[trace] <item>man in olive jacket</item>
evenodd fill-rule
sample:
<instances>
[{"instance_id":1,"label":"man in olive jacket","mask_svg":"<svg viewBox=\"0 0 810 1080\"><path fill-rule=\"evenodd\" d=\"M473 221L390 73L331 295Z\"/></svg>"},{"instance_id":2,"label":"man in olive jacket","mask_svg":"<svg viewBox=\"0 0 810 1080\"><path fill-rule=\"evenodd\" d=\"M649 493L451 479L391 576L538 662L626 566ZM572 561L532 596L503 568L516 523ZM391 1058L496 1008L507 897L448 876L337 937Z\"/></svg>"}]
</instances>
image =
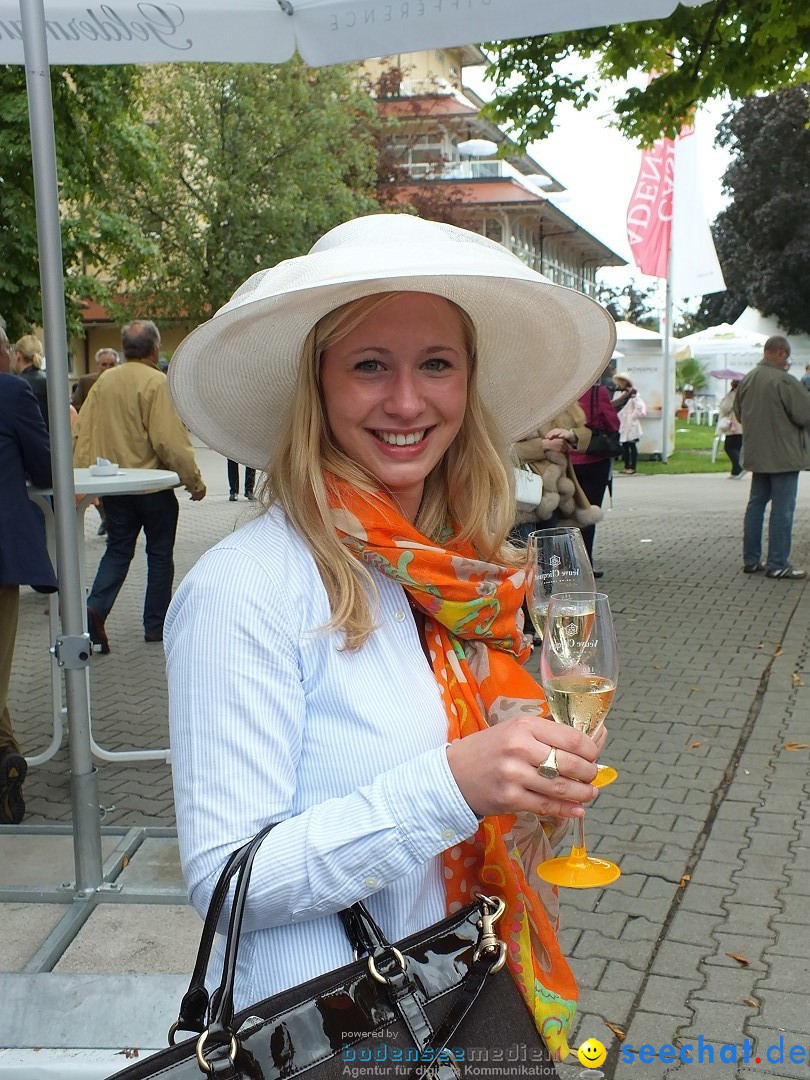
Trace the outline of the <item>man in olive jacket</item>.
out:
<instances>
[{"instance_id":1,"label":"man in olive jacket","mask_svg":"<svg viewBox=\"0 0 810 1080\"><path fill-rule=\"evenodd\" d=\"M74 427L74 467L89 467L101 456L128 469L162 469L176 472L195 502L203 499L206 493L189 438L169 396L166 375L157 368L160 344L159 330L152 321L137 320L122 328L122 345L126 362L110 370L92 386ZM174 570L173 554L178 518L178 501L172 489L152 493L104 496L108 541L88 601L88 629L92 641L100 646L103 655L110 651L105 622L126 577L141 529L146 537L147 583L143 613L144 639L149 642L162 642L164 618L171 598Z\"/></svg>"},{"instance_id":2,"label":"man in olive jacket","mask_svg":"<svg viewBox=\"0 0 810 1080\"><path fill-rule=\"evenodd\" d=\"M799 471L810 468L810 396L798 380L788 374L790 363L790 344L783 336L772 336L765 342L763 359L741 382L738 386L734 410L743 427L742 463L752 474L751 491L744 518L743 569L747 574L765 571L767 577L795 580L806 578L807 571L790 566L791 538ZM763 566L761 560L764 513L769 500L771 504L769 524L767 560Z\"/></svg>"}]
</instances>

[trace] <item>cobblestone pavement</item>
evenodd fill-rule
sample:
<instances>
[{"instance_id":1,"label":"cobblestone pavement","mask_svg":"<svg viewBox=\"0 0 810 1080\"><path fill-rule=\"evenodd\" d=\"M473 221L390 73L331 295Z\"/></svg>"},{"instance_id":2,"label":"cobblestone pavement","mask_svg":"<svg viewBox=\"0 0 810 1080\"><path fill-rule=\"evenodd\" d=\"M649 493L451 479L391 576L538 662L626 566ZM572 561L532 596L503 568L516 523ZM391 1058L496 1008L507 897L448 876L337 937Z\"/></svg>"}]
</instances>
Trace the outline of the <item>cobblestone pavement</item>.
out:
<instances>
[{"instance_id":1,"label":"cobblestone pavement","mask_svg":"<svg viewBox=\"0 0 810 1080\"><path fill-rule=\"evenodd\" d=\"M810 661L808 657L810 590L806 585L741 574L741 526L748 485L717 475L616 478L614 505L597 531L596 555L617 622L622 668L605 759L619 768L619 780L602 794L587 816L589 847L621 863L623 877L608 889L562 892L563 941L581 985L580 1017L573 1045L593 1036L609 1047L603 1074L622 1080L688 1076L691 1080L808 1075L810 963L810 828L806 814L810 792ZM162 747L167 743L166 698L161 646L144 643L139 615L145 580L142 548L107 625L113 652L93 660L91 672L93 727L97 742L109 749ZM10 700L16 729L31 754L47 744L51 706L44 599L25 592ZM105 824L172 825L171 769L162 763L99 765L99 788ZM198 454L210 492L201 505L182 498L176 555L178 580L204 550L255 511L247 502L228 503L224 460L204 449ZM66 749L31 773L26 788L29 824L62 823L71 820ZM810 565L810 476L801 477L793 561ZM86 514L87 577L92 578L102 546L93 509ZM673 1062L638 1060L642 1043L658 1048L673 1042ZM721 1044L732 1044L739 1058L750 1039L750 1062L721 1060ZM696 1061L700 1037L715 1057ZM571 1078L580 1071L567 1064L561 1071ZM608 1023L627 1034L620 1043Z\"/></svg>"}]
</instances>

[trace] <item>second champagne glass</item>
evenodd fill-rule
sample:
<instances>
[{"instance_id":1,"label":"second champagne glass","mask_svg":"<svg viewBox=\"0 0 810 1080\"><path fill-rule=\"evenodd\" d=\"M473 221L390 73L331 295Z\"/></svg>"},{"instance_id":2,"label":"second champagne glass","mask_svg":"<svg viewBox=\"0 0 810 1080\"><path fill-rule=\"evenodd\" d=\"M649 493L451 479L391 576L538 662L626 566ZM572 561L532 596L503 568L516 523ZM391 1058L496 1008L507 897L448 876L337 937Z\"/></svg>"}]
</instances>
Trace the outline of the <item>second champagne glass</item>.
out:
<instances>
[{"instance_id":1,"label":"second champagne glass","mask_svg":"<svg viewBox=\"0 0 810 1080\"><path fill-rule=\"evenodd\" d=\"M541 679L554 720L591 736L601 727L612 703L618 676L618 653L607 595L602 593L586 592L560 592L552 596L549 605L541 653ZM609 884L620 876L620 870L614 863L588 855L585 845L583 817L577 820L578 836L569 856L547 860L538 867L538 875L545 880L561 886L584 888Z\"/></svg>"},{"instance_id":2,"label":"second champagne glass","mask_svg":"<svg viewBox=\"0 0 810 1080\"><path fill-rule=\"evenodd\" d=\"M528 578L527 599L536 631L542 636L550 597L556 592L576 590L594 591L593 571L582 537L581 531L577 528L552 528L532 532L528 539Z\"/></svg>"},{"instance_id":3,"label":"second champagne glass","mask_svg":"<svg viewBox=\"0 0 810 1080\"><path fill-rule=\"evenodd\" d=\"M533 622L538 633L542 638L550 598L557 593L575 591L594 592L593 569L579 528L556 528L535 531L529 535L528 550L527 599ZM608 765L599 765L594 786L603 787L613 782L618 775L615 769Z\"/></svg>"}]
</instances>

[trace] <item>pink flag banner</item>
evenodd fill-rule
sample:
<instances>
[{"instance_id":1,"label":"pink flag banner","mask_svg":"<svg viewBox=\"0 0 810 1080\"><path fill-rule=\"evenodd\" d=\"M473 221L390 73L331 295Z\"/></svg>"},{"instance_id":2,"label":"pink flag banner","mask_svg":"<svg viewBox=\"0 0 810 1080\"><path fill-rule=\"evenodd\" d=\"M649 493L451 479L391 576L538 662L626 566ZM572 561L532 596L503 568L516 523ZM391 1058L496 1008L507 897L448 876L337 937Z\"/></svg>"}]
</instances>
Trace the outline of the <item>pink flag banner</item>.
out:
<instances>
[{"instance_id":1,"label":"pink flag banner","mask_svg":"<svg viewBox=\"0 0 810 1080\"><path fill-rule=\"evenodd\" d=\"M629 205L627 219L627 235L634 261L643 273L659 277L667 277L673 214L675 156L675 142L670 139L659 139L648 149L643 151L637 181Z\"/></svg>"}]
</instances>

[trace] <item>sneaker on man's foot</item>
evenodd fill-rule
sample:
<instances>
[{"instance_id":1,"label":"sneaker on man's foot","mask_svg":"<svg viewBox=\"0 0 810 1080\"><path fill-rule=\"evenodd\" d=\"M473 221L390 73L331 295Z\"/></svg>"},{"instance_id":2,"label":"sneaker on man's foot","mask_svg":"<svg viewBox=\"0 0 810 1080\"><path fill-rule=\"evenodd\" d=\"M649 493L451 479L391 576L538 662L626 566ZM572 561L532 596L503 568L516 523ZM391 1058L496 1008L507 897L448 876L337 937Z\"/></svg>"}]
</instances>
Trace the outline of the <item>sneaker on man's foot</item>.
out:
<instances>
[{"instance_id":1,"label":"sneaker on man's foot","mask_svg":"<svg viewBox=\"0 0 810 1080\"><path fill-rule=\"evenodd\" d=\"M807 571L802 569L798 569L788 566L783 568L775 570L770 570L766 571L766 577L776 579L800 580L807 577Z\"/></svg>"},{"instance_id":2,"label":"sneaker on man's foot","mask_svg":"<svg viewBox=\"0 0 810 1080\"><path fill-rule=\"evenodd\" d=\"M237 501L238 496L235 492L231 492L229 496L229 502L233 502Z\"/></svg>"},{"instance_id":3,"label":"sneaker on man's foot","mask_svg":"<svg viewBox=\"0 0 810 1080\"><path fill-rule=\"evenodd\" d=\"M102 655L106 655L110 653L110 648L104 622L98 613L88 607L87 612L88 630L91 642L95 645L100 645L99 651Z\"/></svg>"},{"instance_id":4,"label":"sneaker on man's foot","mask_svg":"<svg viewBox=\"0 0 810 1080\"><path fill-rule=\"evenodd\" d=\"M22 793L22 786L27 773L27 762L22 755L12 750L7 750L0 760L0 824L18 824L22 821L25 811L25 805Z\"/></svg>"},{"instance_id":5,"label":"sneaker on man's foot","mask_svg":"<svg viewBox=\"0 0 810 1080\"><path fill-rule=\"evenodd\" d=\"M754 564L745 564L743 567L743 572L747 574L753 574L765 571L765 568L763 564L758 562Z\"/></svg>"}]
</instances>

